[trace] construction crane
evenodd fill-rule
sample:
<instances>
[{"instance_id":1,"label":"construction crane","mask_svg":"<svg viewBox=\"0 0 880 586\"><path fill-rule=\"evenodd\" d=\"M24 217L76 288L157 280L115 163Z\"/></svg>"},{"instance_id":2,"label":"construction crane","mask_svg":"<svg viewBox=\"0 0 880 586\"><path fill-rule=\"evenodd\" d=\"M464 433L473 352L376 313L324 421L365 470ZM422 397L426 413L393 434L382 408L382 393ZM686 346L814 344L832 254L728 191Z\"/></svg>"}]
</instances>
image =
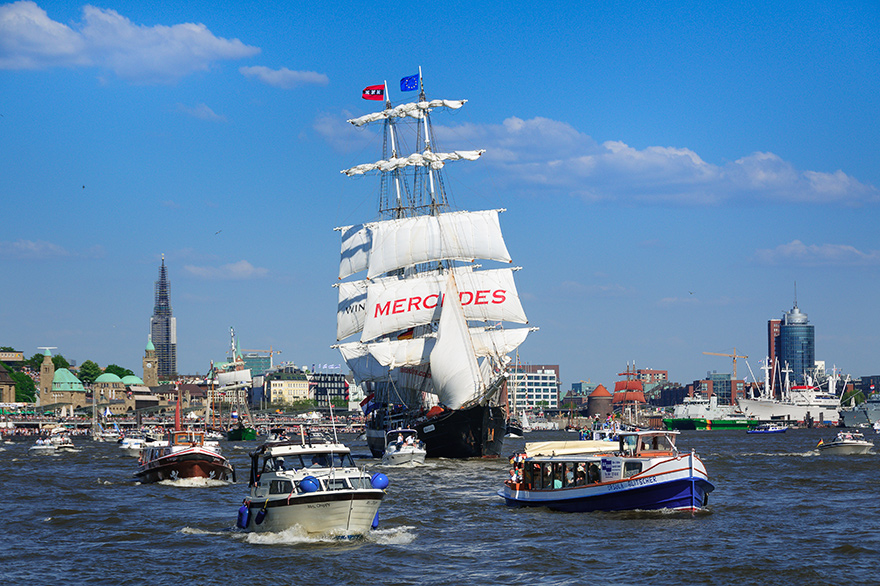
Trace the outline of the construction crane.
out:
<instances>
[{"instance_id":1,"label":"construction crane","mask_svg":"<svg viewBox=\"0 0 880 586\"><path fill-rule=\"evenodd\" d=\"M270 367L273 366L273 358L274 354L279 354L283 352L280 350L273 350L271 346L269 350L262 350L244 349L240 349L240 352L258 352L268 354L270 358Z\"/></svg>"},{"instance_id":2,"label":"construction crane","mask_svg":"<svg viewBox=\"0 0 880 586\"><path fill-rule=\"evenodd\" d=\"M739 380L737 376L737 368L736 364L737 358L748 358L748 355L740 355L736 353L736 348L733 349L733 354L724 353L708 352L703 352L703 354L708 355L722 356L731 357L733 360L733 380Z\"/></svg>"}]
</instances>

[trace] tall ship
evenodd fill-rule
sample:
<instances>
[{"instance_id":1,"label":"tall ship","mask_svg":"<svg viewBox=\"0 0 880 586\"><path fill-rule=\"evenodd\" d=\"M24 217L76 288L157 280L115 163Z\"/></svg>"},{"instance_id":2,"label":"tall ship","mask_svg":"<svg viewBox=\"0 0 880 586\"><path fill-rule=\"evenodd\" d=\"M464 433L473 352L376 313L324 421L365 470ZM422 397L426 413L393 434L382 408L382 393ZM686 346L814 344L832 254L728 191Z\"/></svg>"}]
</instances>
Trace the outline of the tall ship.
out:
<instances>
[{"instance_id":1,"label":"tall ship","mask_svg":"<svg viewBox=\"0 0 880 586\"><path fill-rule=\"evenodd\" d=\"M501 232L499 214L505 210L452 211L443 172L447 162L478 159L485 150L438 151L431 122L432 113L460 109L467 100L426 99L421 72L401 80L401 91L419 91L417 100L392 106L386 84L365 88L363 98L384 101L384 109L348 121L355 126L382 125L383 158L341 171L350 177L372 174L379 176L378 216L373 221L341 228L341 255L338 290L337 346L357 381L373 392L365 403L367 442L375 457L383 455L386 432L399 428L415 429L430 458L494 457L501 453L508 415L501 394L511 354L531 332L514 283L512 262ZM500 268L485 268L477 262L495 262Z\"/></svg>"},{"instance_id":2,"label":"tall ship","mask_svg":"<svg viewBox=\"0 0 880 586\"><path fill-rule=\"evenodd\" d=\"M774 376L770 376L771 367L768 358L762 367L765 373L765 379L763 387L758 395L738 399L738 404L744 415L765 421L776 420L785 420L795 422L822 422L836 424L839 419L840 398L837 389L840 377L835 373L827 377L824 389L807 374L804 384L792 385L790 381L791 369L787 366L778 370L777 365L773 365ZM781 382L780 395L776 397L775 384L778 377Z\"/></svg>"}]
</instances>

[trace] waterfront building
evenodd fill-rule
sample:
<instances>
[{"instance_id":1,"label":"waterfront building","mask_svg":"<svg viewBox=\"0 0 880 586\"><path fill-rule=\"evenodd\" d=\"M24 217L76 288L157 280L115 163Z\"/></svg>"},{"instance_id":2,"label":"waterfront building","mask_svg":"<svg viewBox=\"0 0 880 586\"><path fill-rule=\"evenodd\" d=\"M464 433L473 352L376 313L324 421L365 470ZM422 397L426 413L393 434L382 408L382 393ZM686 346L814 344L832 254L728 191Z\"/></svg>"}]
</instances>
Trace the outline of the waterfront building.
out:
<instances>
[{"instance_id":1,"label":"waterfront building","mask_svg":"<svg viewBox=\"0 0 880 586\"><path fill-rule=\"evenodd\" d=\"M176 350L177 343L176 328L176 318L172 316L172 310L170 302L170 284L163 254L162 261L159 271L159 279L155 282L154 311L150 321L151 333L151 342L154 346L158 365L157 372L160 381L169 381L177 378Z\"/></svg>"},{"instance_id":2,"label":"waterfront building","mask_svg":"<svg viewBox=\"0 0 880 586\"><path fill-rule=\"evenodd\" d=\"M559 365L524 365L520 364L510 368L506 380L508 400L512 408L518 412L522 410L559 409L559 394L561 383L559 377Z\"/></svg>"},{"instance_id":3,"label":"waterfront building","mask_svg":"<svg viewBox=\"0 0 880 586\"><path fill-rule=\"evenodd\" d=\"M143 360L143 384L149 387L159 386L158 371L158 367L155 347L150 339L148 339Z\"/></svg>"},{"instance_id":4,"label":"waterfront building","mask_svg":"<svg viewBox=\"0 0 880 586\"><path fill-rule=\"evenodd\" d=\"M44 399L43 408L53 408L63 416L67 415L73 416L75 410L91 404L87 399L87 393L80 380L66 368L55 370L50 391Z\"/></svg>"},{"instance_id":5,"label":"waterfront building","mask_svg":"<svg viewBox=\"0 0 880 586\"><path fill-rule=\"evenodd\" d=\"M599 384L591 393L588 398L587 406L588 410L588 416L604 418L613 412L612 401L612 395L603 385Z\"/></svg>"},{"instance_id":6,"label":"waterfront building","mask_svg":"<svg viewBox=\"0 0 880 586\"><path fill-rule=\"evenodd\" d=\"M746 398L746 385L744 380L734 380L729 373L708 372L705 379L694 381L688 388L688 396L693 397L701 394L707 398L712 396L716 396L719 405L737 405L737 398Z\"/></svg>"},{"instance_id":7,"label":"waterfront building","mask_svg":"<svg viewBox=\"0 0 880 586\"><path fill-rule=\"evenodd\" d=\"M299 401L311 400L309 381L308 377L304 371L295 367L287 366L266 374L263 380L263 386L266 399L272 404L281 405L292 404Z\"/></svg>"},{"instance_id":8,"label":"waterfront building","mask_svg":"<svg viewBox=\"0 0 880 586\"><path fill-rule=\"evenodd\" d=\"M37 394L36 401L37 406L41 406L52 402L49 397L52 390L52 384L54 379L55 369L54 364L52 360L51 347L44 347L44 354L43 361L40 368L39 387Z\"/></svg>"},{"instance_id":9,"label":"waterfront building","mask_svg":"<svg viewBox=\"0 0 880 586\"><path fill-rule=\"evenodd\" d=\"M15 403L15 382L8 371L4 368L0 367L0 403Z\"/></svg>"},{"instance_id":10,"label":"waterfront building","mask_svg":"<svg viewBox=\"0 0 880 586\"><path fill-rule=\"evenodd\" d=\"M562 399L562 404L579 408L587 404L590 394L600 385L587 381L579 381L572 384L571 388Z\"/></svg>"},{"instance_id":11,"label":"waterfront building","mask_svg":"<svg viewBox=\"0 0 880 586\"><path fill-rule=\"evenodd\" d=\"M349 385L346 380L345 375L337 373L311 373L308 375L309 381L309 395L313 397L319 407L329 407L331 403L337 406L343 405L347 406L349 398Z\"/></svg>"},{"instance_id":12,"label":"waterfront building","mask_svg":"<svg viewBox=\"0 0 880 586\"><path fill-rule=\"evenodd\" d=\"M96 398L99 403L118 400L124 400L126 392L125 385L120 377L115 374L105 372L96 378L92 386L92 392L96 394Z\"/></svg>"},{"instance_id":13,"label":"waterfront building","mask_svg":"<svg viewBox=\"0 0 880 586\"><path fill-rule=\"evenodd\" d=\"M805 380L805 375L813 373L815 366L815 341L814 326L809 324L807 314L800 311L795 300L792 310L784 312L779 335L779 356L780 364L783 368L787 365L792 371L791 376L791 384L803 384Z\"/></svg>"}]
</instances>

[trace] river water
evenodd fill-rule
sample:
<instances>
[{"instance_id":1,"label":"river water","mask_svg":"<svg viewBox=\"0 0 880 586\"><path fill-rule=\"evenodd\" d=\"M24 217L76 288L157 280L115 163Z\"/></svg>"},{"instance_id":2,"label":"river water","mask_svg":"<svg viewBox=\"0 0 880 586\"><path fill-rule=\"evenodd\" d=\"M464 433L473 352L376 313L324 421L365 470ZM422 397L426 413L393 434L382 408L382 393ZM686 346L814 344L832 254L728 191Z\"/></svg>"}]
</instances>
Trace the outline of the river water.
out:
<instances>
[{"instance_id":1,"label":"river water","mask_svg":"<svg viewBox=\"0 0 880 586\"><path fill-rule=\"evenodd\" d=\"M681 449L695 449L705 462L716 491L711 494L708 513L557 513L542 509L510 509L496 493L509 468L507 460L431 461L419 468L384 468L369 457L365 443L347 435L342 439L367 461L369 471L383 471L391 482L380 510L380 528L361 541L310 540L292 531L279 534L248 534L235 529L236 511L247 492L248 453L258 442L223 443L224 451L239 471L237 484L195 481L141 485L131 479L137 463L116 446L78 438L79 452L50 456L29 456L25 440L0 446L0 468L5 528L0 534L0 577L4 584L296 585L587 584L799 585L880 583L880 481L877 456L820 456L814 449L820 438L831 439L835 429L806 429L771 435L748 435L743 431L682 432L677 441ZM506 439L505 454L524 448L524 442L573 438L561 432L533 432L524 439Z\"/></svg>"}]
</instances>

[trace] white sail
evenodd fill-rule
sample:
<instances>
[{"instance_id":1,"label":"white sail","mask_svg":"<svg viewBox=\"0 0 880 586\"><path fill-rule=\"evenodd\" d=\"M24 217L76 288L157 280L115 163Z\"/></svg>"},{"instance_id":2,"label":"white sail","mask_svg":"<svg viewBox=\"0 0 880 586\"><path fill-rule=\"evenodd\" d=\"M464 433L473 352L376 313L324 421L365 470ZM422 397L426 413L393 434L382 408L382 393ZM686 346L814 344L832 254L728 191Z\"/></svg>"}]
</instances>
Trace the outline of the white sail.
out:
<instances>
[{"instance_id":1,"label":"white sail","mask_svg":"<svg viewBox=\"0 0 880 586\"><path fill-rule=\"evenodd\" d=\"M504 329L479 331L471 330L471 337L474 347L475 353L479 356L496 357L500 357L512 352L522 344L530 332L535 330L531 328L519 328L517 329Z\"/></svg>"},{"instance_id":2,"label":"white sail","mask_svg":"<svg viewBox=\"0 0 880 586\"><path fill-rule=\"evenodd\" d=\"M338 278L342 279L348 276L364 270L368 267L373 233L370 224L360 224L336 229L342 231L340 269Z\"/></svg>"},{"instance_id":3,"label":"white sail","mask_svg":"<svg viewBox=\"0 0 880 586\"><path fill-rule=\"evenodd\" d=\"M398 157L362 164L340 171L348 176L361 175L373 171L389 172L411 166L418 166L429 167L434 170L442 169L446 161L468 160L473 161L481 156L486 150L473 150L471 151L455 151L448 153L436 153L432 151L426 151L422 153L414 153L406 157Z\"/></svg>"},{"instance_id":4,"label":"white sail","mask_svg":"<svg viewBox=\"0 0 880 586\"><path fill-rule=\"evenodd\" d=\"M448 279L445 293L447 301L443 308L437 332L437 341L430 357L431 373L435 393L441 403L452 409L457 409L466 403L478 397L482 392L483 384L470 335L461 305L454 302L459 296L454 277L451 273Z\"/></svg>"},{"instance_id":5,"label":"white sail","mask_svg":"<svg viewBox=\"0 0 880 586\"><path fill-rule=\"evenodd\" d=\"M358 127L371 122L393 118L401 118L409 116L417 119L421 119L427 110L439 107L446 107L452 109L460 109L468 100L452 100L436 99L434 100L402 104L396 107L369 114L353 119L349 119L348 122Z\"/></svg>"},{"instance_id":6,"label":"white sail","mask_svg":"<svg viewBox=\"0 0 880 586\"><path fill-rule=\"evenodd\" d=\"M447 259L471 262L477 258L507 262L511 260L501 233L497 210L474 212L454 212L433 216L420 216L382 222L374 224L367 277L372 278L396 269L422 263Z\"/></svg>"},{"instance_id":7,"label":"white sail","mask_svg":"<svg viewBox=\"0 0 880 586\"><path fill-rule=\"evenodd\" d=\"M381 279L366 286L366 298L363 304L362 341L368 341L389 333L429 323L437 319L444 301L442 291L446 281L446 275L439 273L424 273L408 279ZM512 269L501 269L474 271L467 266L455 269L460 301L466 319L486 321L507 321L518 323L528 323L518 296L514 282ZM348 322L355 316L343 313L352 306L339 304L339 319Z\"/></svg>"},{"instance_id":8,"label":"white sail","mask_svg":"<svg viewBox=\"0 0 880 586\"><path fill-rule=\"evenodd\" d=\"M383 381L389 379L389 368L380 364L370 353L367 345L357 342L352 343L336 345L345 361L358 383L364 382Z\"/></svg>"},{"instance_id":9,"label":"white sail","mask_svg":"<svg viewBox=\"0 0 880 586\"><path fill-rule=\"evenodd\" d=\"M338 291L337 332L337 340L342 340L362 330L366 313L366 301L368 281L361 280L357 281L341 282L337 285Z\"/></svg>"},{"instance_id":10,"label":"white sail","mask_svg":"<svg viewBox=\"0 0 880 586\"><path fill-rule=\"evenodd\" d=\"M433 337L425 337L403 340L385 340L368 344L369 351L377 362L387 367L415 366L428 364L430 355L437 340Z\"/></svg>"},{"instance_id":11,"label":"white sail","mask_svg":"<svg viewBox=\"0 0 880 586\"><path fill-rule=\"evenodd\" d=\"M501 232L498 216L499 209L474 212L451 212L433 216L420 216L376 222L338 228L342 233L339 280L366 269L368 278L373 278L396 269L430 261L447 260L471 261L481 259L512 262Z\"/></svg>"}]
</instances>

